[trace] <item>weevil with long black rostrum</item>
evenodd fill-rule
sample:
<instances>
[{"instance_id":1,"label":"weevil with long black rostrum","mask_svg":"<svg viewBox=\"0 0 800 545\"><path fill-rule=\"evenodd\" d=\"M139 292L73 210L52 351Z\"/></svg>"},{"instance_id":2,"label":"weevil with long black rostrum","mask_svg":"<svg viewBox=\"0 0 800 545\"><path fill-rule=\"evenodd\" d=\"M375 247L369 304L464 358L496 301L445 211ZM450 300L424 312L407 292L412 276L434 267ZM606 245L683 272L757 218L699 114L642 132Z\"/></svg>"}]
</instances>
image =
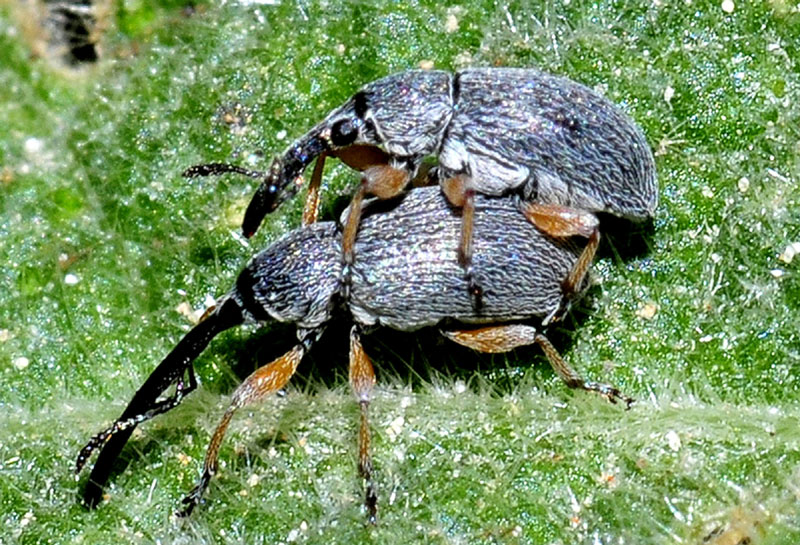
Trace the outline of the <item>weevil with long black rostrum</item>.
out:
<instances>
[{"instance_id":1,"label":"weevil with long black rostrum","mask_svg":"<svg viewBox=\"0 0 800 545\"><path fill-rule=\"evenodd\" d=\"M386 199L401 192L417 173L425 157L434 156L439 163L429 172L429 179L439 183L452 204L463 209L461 232L458 243L460 261L479 303L481 289L472 272L472 240L475 194L497 196L517 192L523 197L522 211L540 230L556 237L586 236L585 256L563 283L568 297L580 283L599 245L599 222L595 213L607 213L635 221L651 219L658 201L654 158L640 129L623 111L584 85L533 69L507 68L472 68L453 73L441 71L405 71L371 82L287 148L266 173L218 163L193 166L183 173L188 177L236 172L262 180L247 209L242 228L248 238L256 231L264 216L297 191L306 167L317 158L310 185L309 200L316 200L325 157L333 155L364 174L352 202L343 240L343 261L352 264L362 200L367 194Z\"/></svg>"},{"instance_id":2,"label":"weevil with long black rostrum","mask_svg":"<svg viewBox=\"0 0 800 545\"><path fill-rule=\"evenodd\" d=\"M519 213L518 198L476 197L474 274L485 288L483 309L475 310L456 252L461 217L437 188L418 188L380 206L367 206L355 243L357 257L346 273L341 258L343 233L334 222L317 222L294 230L256 256L240 274L234 288L218 300L216 308L178 343L138 390L120 417L107 429L94 436L80 452L75 469L80 472L94 450L101 448L83 494L87 505L97 505L113 462L137 425L178 405L197 386L192 363L218 333L245 322L275 320L297 324L298 344L288 353L251 374L233 393L231 404L211 439L200 482L186 499L183 514L191 513L216 470L220 444L235 411L283 387L333 316L347 314L354 324L350 334L350 383L361 409L359 466L366 483L366 504L370 519L375 520L378 502L372 478L367 411L375 378L372 366L359 341L364 329L381 326L409 332L426 326L437 326L448 339L482 352L504 352L523 345L539 344L553 367L568 386L600 393L611 401L632 402L612 386L583 380L560 356L542 331L541 323L559 319L566 310L560 285L583 253L579 246L543 235ZM584 293L589 280L585 277L576 292ZM174 385L174 392L166 398L161 397Z\"/></svg>"}]
</instances>

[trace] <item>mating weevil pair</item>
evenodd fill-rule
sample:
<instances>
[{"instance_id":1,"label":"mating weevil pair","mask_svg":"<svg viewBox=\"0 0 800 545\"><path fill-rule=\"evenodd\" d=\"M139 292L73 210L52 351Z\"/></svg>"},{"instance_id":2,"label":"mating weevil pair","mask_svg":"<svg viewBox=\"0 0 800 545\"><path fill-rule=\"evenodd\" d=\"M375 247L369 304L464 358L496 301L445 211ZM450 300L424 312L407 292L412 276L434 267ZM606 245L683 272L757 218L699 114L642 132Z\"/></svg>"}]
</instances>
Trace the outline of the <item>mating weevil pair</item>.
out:
<instances>
[{"instance_id":1,"label":"mating weevil pair","mask_svg":"<svg viewBox=\"0 0 800 545\"><path fill-rule=\"evenodd\" d=\"M600 236L594 212L604 211L635 219L649 218L656 201L652 156L634 124L603 99L576 83L529 70L468 70L453 76L439 72L408 72L371 83L292 146L268 171L245 216L244 231L251 235L266 213L291 194L305 167L317 156L303 227L292 232L255 257L213 311L178 343L139 389L119 419L85 445L76 462L79 471L95 449L102 448L83 495L89 505L98 503L112 464L137 425L178 405L197 386L192 363L218 333L247 321L274 320L297 323L298 343L290 352L252 373L238 388L212 438L198 486L185 499L184 515L191 512L216 471L220 444L235 411L283 387L328 322L339 312L347 312L354 323L350 337L350 382L361 408L359 468L367 483L366 504L371 520L375 520L377 505L369 447L368 405L375 378L371 363L360 344L363 329L381 325L405 331L436 325L453 341L483 352L503 352L526 344L538 344L560 377L571 387L599 392L612 401L633 401L609 385L584 381L559 355L539 327L561 318L588 286L586 274ZM365 173L341 230L331 222L315 223L322 164L330 154ZM442 184L444 195L435 188L421 188L398 196L425 155L434 153L440 160L431 177ZM227 164L193 166L188 176L234 171L253 176L263 175ZM383 207L362 202L367 193L383 198L398 197ZM590 238L582 247L567 238L577 234ZM174 394L161 398L174 385Z\"/></svg>"},{"instance_id":2,"label":"mating weevil pair","mask_svg":"<svg viewBox=\"0 0 800 545\"><path fill-rule=\"evenodd\" d=\"M380 325L407 332L428 326L440 326L446 338L484 352L501 352L532 343L541 346L556 371L569 386L598 392L612 400L631 401L612 386L585 381L569 367L534 323L559 312L564 307L561 283L580 257L581 248L568 241L556 241L542 234L519 212L519 199L476 197L475 276L486 287L481 311L475 310L456 253L461 218L436 187L417 188L389 204L392 208L370 214L369 205L355 242L356 256L346 281L343 277L342 233L333 222L314 223L293 231L255 257L239 276L233 289L219 300L214 311L186 335L141 386L123 413L109 428L96 435L81 452L76 463L79 471L96 448L102 448L85 489L85 500L92 505L98 502L112 463L137 425L176 406L196 387L192 363L218 333L247 321L280 321L297 323L298 343L291 351L248 376L233 394L231 404L211 439L200 483L185 500L184 514L190 513L215 472L220 444L235 411L283 387L330 320L340 312L348 313L354 324L350 337L350 381L361 408L359 468L367 483L366 502L371 520L375 518L377 504L369 448L368 405L375 380L371 362L360 345L361 329ZM158 398L174 384L176 392L165 399ZM339 301L345 280L349 287L345 299ZM577 290L582 294L589 283L585 280Z\"/></svg>"},{"instance_id":3,"label":"mating weevil pair","mask_svg":"<svg viewBox=\"0 0 800 545\"><path fill-rule=\"evenodd\" d=\"M427 174L432 182L439 183L451 204L463 210L458 257L479 306L482 289L471 271L475 194L501 196L516 193L524 198L523 214L544 233L563 238L577 235L588 238L583 257L564 282L567 293L578 287L599 245L599 223L595 214L603 212L640 222L651 217L657 204L657 188L653 156L639 127L609 101L577 82L529 69L499 68L472 68L453 74L441 71L407 71L369 83L286 149L265 173L217 163L195 166L184 172L187 177L235 172L263 179L246 211L242 227L245 237L252 236L266 214L298 190L305 168L317 158L310 184L309 202L315 202L326 156L334 156L363 173L346 222L343 243L343 262L351 263L363 198L369 194L383 199L397 195L415 177L424 159L434 155L438 164Z\"/></svg>"}]
</instances>

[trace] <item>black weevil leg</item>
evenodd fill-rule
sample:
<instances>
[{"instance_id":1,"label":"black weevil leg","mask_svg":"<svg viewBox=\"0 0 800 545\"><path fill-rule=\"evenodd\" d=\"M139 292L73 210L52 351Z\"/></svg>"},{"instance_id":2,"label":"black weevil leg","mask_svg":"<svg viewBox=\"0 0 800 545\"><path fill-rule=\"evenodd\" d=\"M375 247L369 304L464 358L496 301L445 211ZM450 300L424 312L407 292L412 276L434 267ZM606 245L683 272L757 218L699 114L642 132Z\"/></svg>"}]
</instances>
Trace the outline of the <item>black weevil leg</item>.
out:
<instances>
[{"instance_id":1,"label":"black weevil leg","mask_svg":"<svg viewBox=\"0 0 800 545\"><path fill-rule=\"evenodd\" d=\"M303 340L290 351L266 365L258 369L246 378L233 393L231 403L224 414L213 435L206 453L202 474L197 484L193 489L182 501L185 507L176 513L179 517L188 517L200 502L203 494L218 468L218 460L220 447L235 412L242 407L259 401L285 386L294 373L306 352L311 345L313 336L318 332L314 329L310 334L306 334Z\"/></svg>"},{"instance_id":2,"label":"black weevil leg","mask_svg":"<svg viewBox=\"0 0 800 545\"><path fill-rule=\"evenodd\" d=\"M364 351L360 341L360 334L357 326L353 326L350 335L350 350L349 381L353 392L359 404L360 410L359 449L359 471L366 484L365 499L365 506L367 510L369 524L375 524L377 520L377 494L372 474L373 466L370 454L370 433L368 417L368 410L371 392L376 382L374 370L371 361Z\"/></svg>"},{"instance_id":3,"label":"black weevil leg","mask_svg":"<svg viewBox=\"0 0 800 545\"><path fill-rule=\"evenodd\" d=\"M96 506L102 497L103 488L109 477L113 464L138 424L177 406L187 394L193 390L196 384L192 367L192 363L216 335L243 322L242 310L233 299L226 299L203 321L194 327L163 360L143 383L121 415L113 425L94 437L81 451L76 462L76 472L80 471L94 450L102 446L99 455L90 475L83 493L84 502L90 507ZM169 399L158 401L159 397L174 384L177 384L176 392ZM188 386L183 385L184 377L188 370L189 376Z\"/></svg>"},{"instance_id":4,"label":"black weevil leg","mask_svg":"<svg viewBox=\"0 0 800 545\"><path fill-rule=\"evenodd\" d=\"M508 351L518 347L538 343L554 370L568 387L598 393L613 403L623 401L628 408L635 400L625 395L615 387L601 383L585 381L561 356L546 336L538 331L535 327L522 324L509 324L511 325L492 326L471 330L463 330L441 331L444 336L455 342L481 352L490 353L499 353Z\"/></svg>"},{"instance_id":5,"label":"black weevil leg","mask_svg":"<svg viewBox=\"0 0 800 545\"><path fill-rule=\"evenodd\" d=\"M197 383L194 368L190 365L187 370L188 374L188 385L185 384L183 376L177 379L175 393L171 396L155 403L146 411L126 419L119 418L109 427L93 436L80 452L76 461L75 473L80 472L91 455L97 448L104 445L111 437L127 430L168 411L180 404L184 397L196 389Z\"/></svg>"}]
</instances>

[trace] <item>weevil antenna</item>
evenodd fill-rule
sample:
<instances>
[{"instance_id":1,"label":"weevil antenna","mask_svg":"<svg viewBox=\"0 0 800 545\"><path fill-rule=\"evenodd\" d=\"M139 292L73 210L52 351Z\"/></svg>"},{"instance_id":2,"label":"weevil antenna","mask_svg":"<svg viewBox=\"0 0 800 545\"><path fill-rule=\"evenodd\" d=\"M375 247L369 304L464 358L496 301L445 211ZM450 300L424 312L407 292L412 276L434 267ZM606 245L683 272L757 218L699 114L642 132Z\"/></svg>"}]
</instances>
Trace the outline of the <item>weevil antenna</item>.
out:
<instances>
[{"instance_id":1,"label":"weevil antenna","mask_svg":"<svg viewBox=\"0 0 800 545\"><path fill-rule=\"evenodd\" d=\"M148 377L133 397L119 419L109 428L93 437L79 455L76 464L76 472L80 470L97 447L102 447L83 492L83 500L89 508L95 507L102 498L103 488L109 478L113 464L138 424L177 406L196 386L192 364L217 334L244 322L243 310L233 298L227 298L204 320L189 331ZM157 399L174 384L178 384L174 395L162 401ZM183 381L188 369L190 383L186 387Z\"/></svg>"},{"instance_id":2,"label":"weevil antenna","mask_svg":"<svg viewBox=\"0 0 800 545\"><path fill-rule=\"evenodd\" d=\"M258 179L264 178L267 174L266 172L246 169L235 165L224 163L208 163L204 164L193 165L182 172L182 176L186 178L190 178L212 176L216 176L228 173L234 173L246 176L251 178Z\"/></svg>"}]
</instances>

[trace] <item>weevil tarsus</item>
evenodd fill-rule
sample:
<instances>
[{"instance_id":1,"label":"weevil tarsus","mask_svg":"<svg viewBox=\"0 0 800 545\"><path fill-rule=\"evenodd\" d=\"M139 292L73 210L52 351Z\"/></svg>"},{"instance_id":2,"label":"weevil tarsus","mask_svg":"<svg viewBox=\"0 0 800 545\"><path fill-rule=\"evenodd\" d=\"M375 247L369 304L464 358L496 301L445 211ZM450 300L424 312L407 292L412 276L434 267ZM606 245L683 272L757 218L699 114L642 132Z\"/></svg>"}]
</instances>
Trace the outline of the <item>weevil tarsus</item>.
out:
<instances>
[{"instance_id":1,"label":"weevil tarsus","mask_svg":"<svg viewBox=\"0 0 800 545\"><path fill-rule=\"evenodd\" d=\"M80 471L93 452L100 446L100 452L89 476L83 495L84 502L90 507L96 506L101 500L104 487L110 475L114 463L137 425L153 417L173 409L196 387L192 363L216 335L243 322L242 308L232 299L228 298L221 302L215 311L186 334L175 347L154 370L137 391L122 414L111 427L93 437L81 451L76 462L76 472ZM181 383L188 371L189 382L186 388L180 388L169 398L159 401L160 397L173 385Z\"/></svg>"},{"instance_id":2,"label":"weevil tarsus","mask_svg":"<svg viewBox=\"0 0 800 545\"><path fill-rule=\"evenodd\" d=\"M607 384L590 381L586 381L564 360L546 336L539 332L533 332L532 335L533 340L542 350L553 368L565 384L569 387L575 389L581 389L587 391L595 392L606 398L611 403L623 402L628 409L636 401L632 398L624 394L617 388Z\"/></svg>"},{"instance_id":3,"label":"weevil tarsus","mask_svg":"<svg viewBox=\"0 0 800 545\"><path fill-rule=\"evenodd\" d=\"M536 344L541 348L555 372L568 387L598 393L613 403L624 402L628 408L634 402L633 398L628 397L615 387L601 383L585 381L563 358L544 334L535 327L527 324L506 324L475 329L457 330L443 330L442 334L451 340L480 352L493 353L499 353L506 352L518 347Z\"/></svg>"}]
</instances>

